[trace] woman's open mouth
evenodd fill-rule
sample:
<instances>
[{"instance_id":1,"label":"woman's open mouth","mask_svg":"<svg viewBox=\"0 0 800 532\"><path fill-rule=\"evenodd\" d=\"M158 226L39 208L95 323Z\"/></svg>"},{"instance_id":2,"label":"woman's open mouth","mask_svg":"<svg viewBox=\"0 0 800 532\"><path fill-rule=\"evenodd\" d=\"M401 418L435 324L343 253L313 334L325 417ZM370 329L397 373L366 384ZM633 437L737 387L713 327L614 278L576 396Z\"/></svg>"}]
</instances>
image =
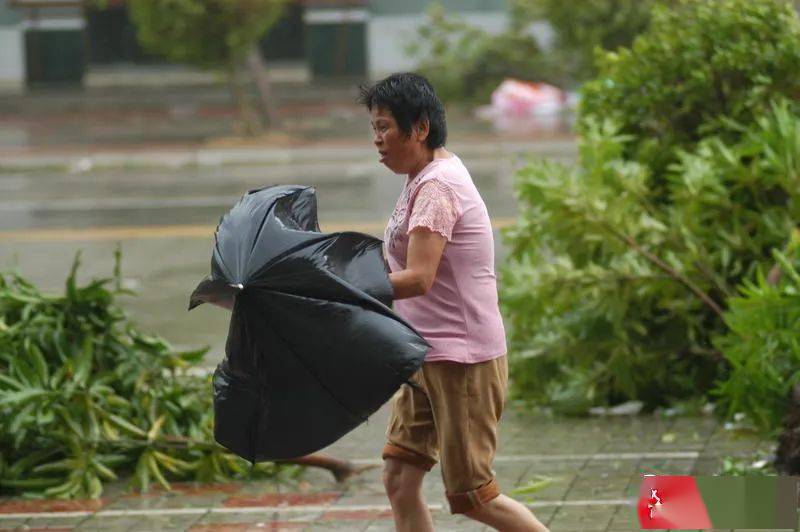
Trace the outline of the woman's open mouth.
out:
<instances>
[{"instance_id":1,"label":"woman's open mouth","mask_svg":"<svg viewBox=\"0 0 800 532\"><path fill-rule=\"evenodd\" d=\"M385 151L381 151L379 150L378 152L380 157L379 158L379 162L382 163L386 160L387 156L387 152Z\"/></svg>"}]
</instances>

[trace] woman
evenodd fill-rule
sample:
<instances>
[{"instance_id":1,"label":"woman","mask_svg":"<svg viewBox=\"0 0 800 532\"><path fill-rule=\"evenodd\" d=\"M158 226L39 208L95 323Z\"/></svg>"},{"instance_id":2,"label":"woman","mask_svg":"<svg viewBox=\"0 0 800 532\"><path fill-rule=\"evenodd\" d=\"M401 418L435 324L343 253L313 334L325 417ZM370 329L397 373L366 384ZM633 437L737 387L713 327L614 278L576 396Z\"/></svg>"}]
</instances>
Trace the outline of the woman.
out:
<instances>
[{"instance_id":1,"label":"woman","mask_svg":"<svg viewBox=\"0 0 800 532\"><path fill-rule=\"evenodd\" d=\"M395 400L382 456L384 460L384 483L393 511L396 528L401 531L433 530L431 517L421 493L423 477L439 459L451 513L460 513L501 530L547 531L524 505L500 493L492 468L497 439L497 427L503 407L507 378L505 334L498 308L493 237L487 209L460 158L445 149L446 127L444 108L429 82L421 76L406 73L392 75L361 91L359 101L369 109L379 161L395 173L406 175L405 185L386 228L384 246L395 298L395 308L432 346L420 371L411 379L417 386L404 386Z\"/></svg>"}]
</instances>

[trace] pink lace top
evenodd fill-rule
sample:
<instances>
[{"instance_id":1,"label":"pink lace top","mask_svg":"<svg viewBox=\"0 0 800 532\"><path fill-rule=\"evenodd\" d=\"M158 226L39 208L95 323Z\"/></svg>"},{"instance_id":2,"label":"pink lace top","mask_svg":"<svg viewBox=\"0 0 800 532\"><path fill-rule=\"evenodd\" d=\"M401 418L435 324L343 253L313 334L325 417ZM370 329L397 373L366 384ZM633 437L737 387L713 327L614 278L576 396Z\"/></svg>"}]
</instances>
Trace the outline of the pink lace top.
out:
<instances>
[{"instance_id":1,"label":"pink lace top","mask_svg":"<svg viewBox=\"0 0 800 532\"><path fill-rule=\"evenodd\" d=\"M494 258L494 245L491 224L486 207L467 170L457 156L432 161L413 179L408 179L387 225L384 237L386 259L392 272L406 269L408 241L413 230L422 227L441 234L447 239L433 285L425 295L394 301L394 310L415 328L432 345L425 361L452 361L464 363L476 363L504 355L506 351L504 327L499 313Z\"/></svg>"},{"instance_id":2,"label":"pink lace top","mask_svg":"<svg viewBox=\"0 0 800 532\"><path fill-rule=\"evenodd\" d=\"M421 227L440 234L445 237L448 241L452 240L452 231L460 212L459 200L451 188L440 180L434 178L423 184L417 194L409 220L407 233Z\"/></svg>"}]
</instances>

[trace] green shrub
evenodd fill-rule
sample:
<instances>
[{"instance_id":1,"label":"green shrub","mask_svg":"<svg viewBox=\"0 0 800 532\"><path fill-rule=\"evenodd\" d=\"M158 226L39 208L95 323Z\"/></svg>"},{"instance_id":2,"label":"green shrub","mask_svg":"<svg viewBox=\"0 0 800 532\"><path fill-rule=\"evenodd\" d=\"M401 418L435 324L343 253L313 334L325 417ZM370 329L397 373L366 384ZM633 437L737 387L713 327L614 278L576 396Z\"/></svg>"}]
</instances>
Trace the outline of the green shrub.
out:
<instances>
[{"instance_id":1,"label":"green shrub","mask_svg":"<svg viewBox=\"0 0 800 532\"><path fill-rule=\"evenodd\" d=\"M485 103L494 89L506 78L548 83L567 88L575 87L596 74L593 59L596 49L612 50L629 44L648 24L652 5L658 2L671 4L676 0L584 0L578 9L573 3L558 0L511 0L510 5L509 28L498 34L492 35L446 13L440 4L434 4L429 11L428 22L418 30L418 41L411 44L406 50L419 61L418 70L431 79L440 96L447 102ZM547 20L555 33L554 49L543 52L530 30L532 23Z\"/></svg>"},{"instance_id":2,"label":"green shrub","mask_svg":"<svg viewBox=\"0 0 800 532\"><path fill-rule=\"evenodd\" d=\"M635 40L631 47L598 55L598 76L583 87L581 114L583 124L592 117L613 118L620 126L621 132L633 136L625 154L653 168L657 185L665 166L676 159L678 148L690 148L697 142L708 135L718 135L727 140L738 139L740 123L748 124L766 111L774 97L782 95L793 100L800 96L800 26L794 6L787 0L682 0L670 7L656 5L650 28Z\"/></svg>"},{"instance_id":3,"label":"green shrub","mask_svg":"<svg viewBox=\"0 0 800 532\"><path fill-rule=\"evenodd\" d=\"M587 407L641 398L649 408L707 392L726 375L729 364L710 339L725 332L724 309L738 284L772 265L771 249L783 247L800 217L800 118L784 102L743 130L737 143L727 143L718 137L706 138L690 151L677 152L677 162L667 169L664 192L651 188L652 168L626 156L636 136L622 134L613 121L585 120L578 167L543 162L529 166L516 176L516 191L521 210L518 223L506 233L511 258L502 270L501 299L508 327L517 393L569 412L582 412Z\"/></svg>"},{"instance_id":4,"label":"green shrub","mask_svg":"<svg viewBox=\"0 0 800 532\"><path fill-rule=\"evenodd\" d=\"M175 352L165 340L139 333L116 303L116 297L127 292L120 288L119 253L114 279L95 280L82 287L76 283L77 257L67 280L65 295L46 295L18 274L4 274L0 279L0 487L5 494L11 491L55 497L100 497L103 483L132 472L131 486L146 491L153 480L169 489L168 478L219 481L248 474L251 466L214 442L212 391L209 377L193 376L185 372L201 360L206 350ZM276 469L273 463L258 464L257 472L270 474Z\"/></svg>"},{"instance_id":5,"label":"green shrub","mask_svg":"<svg viewBox=\"0 0 800 532\"><path fill-rule=\"evenodd\" d=\"M778 283L770 283L761 270L741 286L739 295L730 299L725 319L728 330L714 339L714 343L730 364L730 374L714 391L728 416L741 412L762 432L773 435L782 428L783 419L789 408L790 389L800 380L800 263L800 231L796 231L788 255L773 251L783 273Z\"/></svg>"},{"instance_id":6,"label":"green shrub","mask_svg":"<svg viewBox=\"0 0 800 532\"><path fill-rule=\"evenodd\" d=\"M649 407L692 395L696 386L710 386L716 373L715 363L695 348L703 342L692 342L692 335L704 334L693 316L703 305L679 282L658 267L630 243L661 257L668 248L671 234L666 215L651 204L647 184L649 172L645 166L620 158L628 138L618 135L612 123L589 125L580 146L581 165L577 168L545 162L525 168L516 176L516 191L521 210L518 223L504 235L511 248L508 263L502 268L501 298L510 340L515 388L520 393L568 413L582 412L591 405L611 404L630 399L643 399Z\"/></svg>"},{"instance_id":7,"label":"green shrub","mask_svg":"<svg viewBox=\"0 0 800 532\"><path fill-rule=\"evenodd\" d=\"M517 393L568 412L583 412L588 407L641 398L649 408L707 393L731 371L730 358L713 339L727 335L724 312L737 287L773 265L772 249L782 249L800 218L800 126L796 104L800 50L797 15L787 2L776 0L681 0L675 10L657 9L648 30L636 39L631 48L601 56L598 77L585 86L580 114L580 155L576 169L541 161L519 172L516 183L520 209L519 222L506 235L512 254L503 272L502 301L508 324Z\"/></svg>"}]
</instances>

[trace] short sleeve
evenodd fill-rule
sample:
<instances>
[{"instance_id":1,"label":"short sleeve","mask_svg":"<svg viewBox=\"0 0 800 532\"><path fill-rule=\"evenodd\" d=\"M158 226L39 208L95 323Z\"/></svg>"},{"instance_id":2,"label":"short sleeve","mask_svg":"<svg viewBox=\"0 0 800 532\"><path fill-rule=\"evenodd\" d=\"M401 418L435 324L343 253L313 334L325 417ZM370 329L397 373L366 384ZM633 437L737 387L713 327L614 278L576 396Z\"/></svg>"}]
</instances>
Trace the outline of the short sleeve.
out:
<instances>
[{"instance_id":1,"label":"short sleeve","mask_svg":"<svg viewBox=\"0 0 800 532\"><path fill-rule=\"evenodd\" d=\"M450 186L437 179L432 179L422 185L415 198L408 224L408 233L417 228L422 227L442 235L449 241L452 240L452 231L460 215L460 204L457 196Z\"/></svg>"}]
</instances>

